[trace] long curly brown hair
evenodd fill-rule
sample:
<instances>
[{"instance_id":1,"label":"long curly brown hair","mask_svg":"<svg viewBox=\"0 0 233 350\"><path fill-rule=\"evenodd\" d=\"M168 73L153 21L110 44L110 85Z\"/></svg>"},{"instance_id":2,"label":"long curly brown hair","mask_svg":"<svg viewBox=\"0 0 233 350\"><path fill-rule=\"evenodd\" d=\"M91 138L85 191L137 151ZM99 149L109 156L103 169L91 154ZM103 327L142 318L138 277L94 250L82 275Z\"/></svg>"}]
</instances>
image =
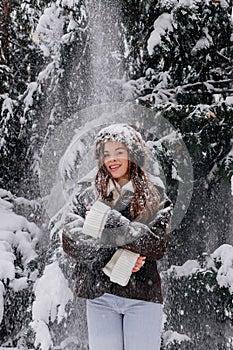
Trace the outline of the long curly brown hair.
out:
<instances>
[{"instance_id":1,"label":"long curly brown hair","mask_svg":"<svg viewBox=\"0 0 233 350\"><path fill-rule=\"evenodd\" d=\"M147 221L158 209L160 201L160 197L157 189L152 183L144 171L140 166L133 162L129 161L129 171L130 179L132 183L134 189L134 193L130 205L130 214L131 220L138 220ZM99 194L103 200L107 200L111 202L113 199L108 193L108 186L110 178L116 186L116 183L114 179L108 171L105 165L102 160L102 157L100 157L99 162L99 168L95 180L95 185L97 190Z\"/></svg>"}]
</instances>

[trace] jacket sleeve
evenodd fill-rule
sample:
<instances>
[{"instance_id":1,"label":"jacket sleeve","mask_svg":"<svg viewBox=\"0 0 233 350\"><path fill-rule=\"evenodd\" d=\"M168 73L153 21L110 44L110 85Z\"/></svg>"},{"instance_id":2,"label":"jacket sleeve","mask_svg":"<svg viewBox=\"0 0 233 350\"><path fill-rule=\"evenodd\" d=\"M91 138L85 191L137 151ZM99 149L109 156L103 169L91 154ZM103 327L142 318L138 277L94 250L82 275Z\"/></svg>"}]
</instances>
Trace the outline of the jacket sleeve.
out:
<instances>
[{"instance_id":1,"label":"jacket sleeve","mask_svg":"<svg viewBox=\"0 0 233 350\"><path fill-rule=\"evenodd\" d=\"M82 263L87 264L91 267L95 264L102 263L100 264L104 266L108 260L109 260L116 250L113 246L110 247L106 244L97 239L82 233L82 231L86 213L86 207L79 195L73 199L73 200L69 207L64 220L64 225L62 233L62 246L64 251L69 255Z\"/></svg>"},{"instance_id":2,"label":"jacket sleeve","mask_svg":"<svg viewBox=\"0 0 233 350\"><path fill-rule=\"evenodd\" d=\"M162 258L167 246L170 229L170 224L173 208L171 201L164 194L164 197L160 204L160 207L154 219L150 222L147 225L136 221L131 221L129 220L114 209L109 211L105 226L101 236L101 242L107 244L123 248L147 257L150 260L157 260Z\"/></svg>"}]
</instances>

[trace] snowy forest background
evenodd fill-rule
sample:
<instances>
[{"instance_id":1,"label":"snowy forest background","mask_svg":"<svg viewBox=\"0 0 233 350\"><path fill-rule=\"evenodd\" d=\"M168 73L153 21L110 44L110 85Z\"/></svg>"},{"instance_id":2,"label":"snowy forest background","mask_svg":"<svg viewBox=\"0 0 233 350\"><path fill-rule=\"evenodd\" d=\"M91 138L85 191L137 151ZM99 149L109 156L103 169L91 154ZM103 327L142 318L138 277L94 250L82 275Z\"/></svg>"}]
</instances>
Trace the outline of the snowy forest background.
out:
<instances>
[{"instance_id":1,"label":"snowy forest background","mask_svg":"<svg viewBox=\"0 0 233 350\"><path fill-rule=\"evenodd\" d=\"M74 299L70 282L74 262L62 252L60 241L64 208L50 218L40 188L40 180L43 157L49 140L53 139L57 129L73 116L82 124L80 111L102 103L129 102L144 106L167 119L182 136L191 157L194 174L192 199L184 219L172 233L167 253L160 265L165 294L162 350L222 350L233 349L233 211L232 207L233 185L233 86L232 63L233 57L232 0L87 0L27 1L2 0L0 11L0 42L1 46L0 67L0 311L0 347L24 349L88 349L84 301ZM180 180L162 139L157 150L160 161L165 169L168 195L175 201ZM153 130L148 130L148 136L155 148L158 143L153 138Z\"/></svg>"}]
</instances>

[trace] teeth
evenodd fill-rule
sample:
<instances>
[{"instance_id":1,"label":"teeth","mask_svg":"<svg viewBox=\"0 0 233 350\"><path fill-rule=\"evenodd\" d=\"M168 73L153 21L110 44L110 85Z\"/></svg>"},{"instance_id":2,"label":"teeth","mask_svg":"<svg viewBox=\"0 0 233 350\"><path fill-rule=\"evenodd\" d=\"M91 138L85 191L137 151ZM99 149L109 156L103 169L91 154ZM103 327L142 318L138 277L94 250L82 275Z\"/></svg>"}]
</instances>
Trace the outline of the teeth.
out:
<instances>
[{"instance_id":1,"label":"teeth","mask_svg":"<svg viewBox=\"0 0 233 350\"><path fill-rule=\"evenodd\" d=\"M120 167L120 165L116 165L114 166L110 166L111 169L114 169Z\"/></svg>"}]
</instances>

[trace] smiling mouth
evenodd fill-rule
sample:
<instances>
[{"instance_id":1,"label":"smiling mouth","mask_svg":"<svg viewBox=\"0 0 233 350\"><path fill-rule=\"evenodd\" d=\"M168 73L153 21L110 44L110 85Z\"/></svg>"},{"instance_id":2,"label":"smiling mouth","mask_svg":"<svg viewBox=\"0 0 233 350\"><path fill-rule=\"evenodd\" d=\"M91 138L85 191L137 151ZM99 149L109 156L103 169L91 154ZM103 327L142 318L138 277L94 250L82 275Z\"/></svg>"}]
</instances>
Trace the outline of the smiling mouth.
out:
<instances>
[{"instance_id":1,"label":"smiling mouth","mask_svg":"<svg viewBox=\"0 0 233 350\"><path fill-rule=\"evenodd\" d=\"M115 171L119 169L121 166L122 165L111 165L113 166L109 166L109 168L111 171Z\"/></svg>"}]
</instances>

